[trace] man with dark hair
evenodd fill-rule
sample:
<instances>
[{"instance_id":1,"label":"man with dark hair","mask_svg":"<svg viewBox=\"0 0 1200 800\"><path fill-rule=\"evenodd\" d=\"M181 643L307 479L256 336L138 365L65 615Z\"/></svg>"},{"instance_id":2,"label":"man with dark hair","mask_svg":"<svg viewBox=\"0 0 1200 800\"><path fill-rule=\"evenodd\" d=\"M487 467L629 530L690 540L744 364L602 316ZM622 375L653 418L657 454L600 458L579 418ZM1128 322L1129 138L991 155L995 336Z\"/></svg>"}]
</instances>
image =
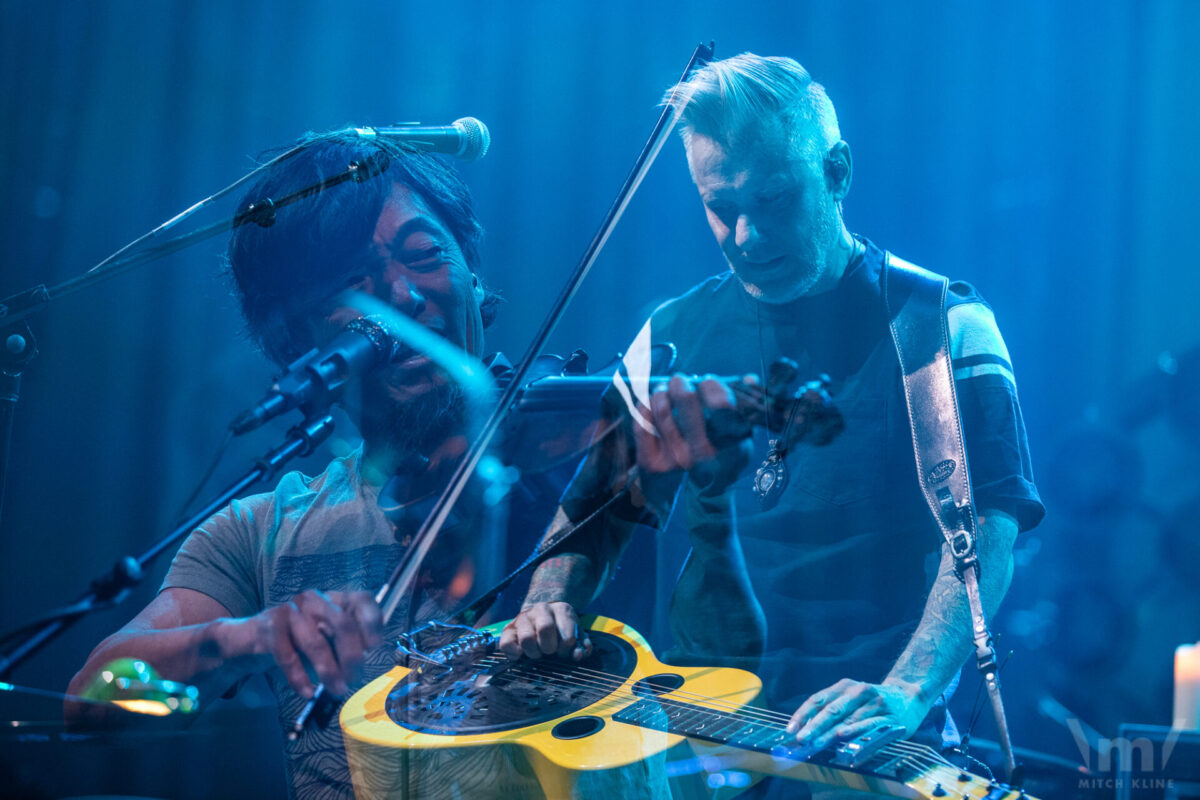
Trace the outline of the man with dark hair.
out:
<instances>
[{"instance_id":1,"label":"man with dark hair","mask_svg":"<svg viewBox=\"0 0 1200 800\"><path fill-rule=\"evenodd\" d=\"M264 672L278 700L281 722L288 728L319 682L341 698L393 665L391 649L383 644L399 630L383 630L373 595L403 554L402 538L379 506L381 486L398 474L416 481L461 453L462 399L450 381L423 355L411 355L372 372L348 395L347 410L364 437L361 450L333 461L315 479L293 472L283 476L273 491L234 501L194 531L178 551L158 596L129 623L98 646L71 684L72 693L81 693L105 663L124 656L145 660L166 678L200 686L203 697L215 697L254 673ZM342 173L352 164L382 174L334 186L314 197L275 210L270 224L244 224L234 232L228 257L249 329L266 353L280 365L329 340L361 313L340 299L347 288L375 298L437 334L470 358L479 358L497 300L477 277L481 231L466 184L439 158L348 133L309 136L301 150L271 166L246 194L242 208L269 198L278 199ZM311 727L285 748L292 795L305 797L349 797L352 789L337 721L324 728ZM443 581L436 580L424 591L423 608L395 615L398 626L410 615L422 620L449 603ZM470 542L458 541L449 549L469 551ZM452 566L468 553L450 553Z\"/></svg>"},{"instance_id":2,"label":"man with dark hair","mask_svg":"<svg viewBox=\"0 0 1200 800\"><path fill-rule=\"evenodd\" d=\"M637 476L625 508L613 503L573 541L536 571L522 613L505 629L501 645L510 655L579 654L588 645L576 637L576 613L600 592L636 522L661 523L673 500L654 497L658 474L688 470L683 492L691 550L676 584L669 611L676 658L688 663L727 663L758 669L764 680L768 705L793 714L789 730L815 749L890 724L933 742L954 742L956 735L944 705L973 646L966 593L918 482L900 364L890 331L885 282L899 260L846 228L841 209L853 175L849 145L841 138L834 109L821 86L794 60L744 55L708 64L668 95L681 104L680 125L691 175L729 270L658 308L630 348L621 370L636 454L617 464L595 455L559 512L562 525L590 517L604 495L596 488L623 484L605 470ZM1010 362L990 309L967 283L952 282L941 318L932 315L924 324L945 328L979 517L980 590L988 613L995 611L1010 582L1015 535L1038 523L1044 511L1032 481L1027 443ZM803 374L827 373L846 429L829 447L781 449L761 436L753 446L765 470L787 468L791 480L756 498L750 479L733 480L746 461L739 447L717 448L708 437L704 418L732 401L718 384L673 378L667 392L647 392L651 347L668 341L679 348L675 369L686 375L763 373L780 356L797 361Z\"/></svg>"}]
</instances>

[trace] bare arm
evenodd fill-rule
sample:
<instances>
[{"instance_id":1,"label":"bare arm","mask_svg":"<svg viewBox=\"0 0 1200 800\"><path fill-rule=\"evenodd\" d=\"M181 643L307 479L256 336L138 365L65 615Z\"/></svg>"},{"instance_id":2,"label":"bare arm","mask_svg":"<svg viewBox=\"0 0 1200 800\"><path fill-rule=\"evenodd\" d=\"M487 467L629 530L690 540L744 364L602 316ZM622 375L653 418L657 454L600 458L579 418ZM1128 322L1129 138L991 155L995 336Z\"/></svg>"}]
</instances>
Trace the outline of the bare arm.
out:
<instances>
[{"instance_id":1,"label":"bare arm","mask_svg":"<svg viewBox=\"0 0 1200 800\"><path fill-rule=\"evenodd\" d=\"M647 422L631 425L632 444L624 437L605 442L590 454L580 473L593 481L598 474L609 480L610 495L636 475L629 487L632 505L653 508L661 518L669 508L684 472L718 497L748 462L749 439L718 447L710 441L705 424L709 411L734 409L736 401L728 388L715 379L705 379L694 385L691 379L675 375L664 390L651 394L649 407L639 405L635 414ZM633 523L606 512L591 523L593 531L580 531L571 543L571 552L560 553L537 567L520 614L501 633L500 648L509 655L537 658L544 654L572 655L581 659L589 647L585 634L579 636L577 612L594 598L627 545L633 529ZM713 575L734 575L745 572L736 538L727 536L720 541L703 543L692 556L706 564ZM547 538L571 522L561 507L547 534ZM608 469L613 464L626 464L631 444L636 457L636 471ZM749 587L744 579L737 587Z\"/></svg>"},{"instance_id":2,"label":"bare arm","mask_svg":"<svg viewBox=\"0 0 1200 800\"><path fill-rule=\"evenodd\" d=\"M912 734L973 650L970 615L965 586L954 574L954 563L947 546L943 545L940 567L916 631L882 684L872 684L846 679L811 696L794 714L788 728L801 740L820 748L833 739L851 738L883 724L901 724ZM1019 528L1012 516L996 509L980 512L980 532L977 545L980 563L980 595L989 619L999 607L1011 581L1013 567L1012 548Z\"/></svg>"},{"instance_id":3,"label":"bare arm","mask_svg":"<svg viewBox=\"0 0 1200 800\"><path fill-rule=\"evenodd\" d=\"M162 677L195 685L200 689L202 698L224 691L245 673L237 669L236 664L221 657L218 641L219 619L232 616L226 608L208 595L188 589L167 589L162 592L132 620L93 649L86 662L70 683L68 693L80 696L102 668L114 659L132 657L147 661ZM69 703L66 709L68 719L77 722L104 718L101 708Z\"/></svg>"},{"instance_id":4,"label":"bare arm","mask_svg":"<svg viewBox=\"0 0 1200 800\"><path fill-rule=\"evenodd\" d=\"M127 625L98 645L69 685L70 694L81 694L103 666L114 659L131 656L148 662L162 677L198 686L202 700L220 694L240 678L278 665L291 685L303 696L310 696L314 688L310 670L339 694L347 693L347 682L357 676L365 649L379 643L379 611L369 593L304 592L289 603L273 607L248 618L233 618L223 604L200 592L179 588L165 589ZM70 720L93 719L100 710L70 703L65 711Z\"/></svg>"},{"instance_id":5,"label":"bare arm","mask_svg":"<svg viewBox=\"0 0 1200 800\"><path fill-rule=\"evenodd\" d=\"M922 618L916 631L884 682L902 687L917 696L923 705L930 706L946 688L974 649L971 633L971 617L964 584L955 575L953 558L947 545L943 545L939 572L926 603ZM996 613L1011 582L1013 570L1012 552L1018 529L1015 519L1003 512L989 511L981 514L978 542L980 565L980 594L988 620Z\"/></svg>"},{"instance_id":6,"label":"bare arm","mask_svg":"<svg viewBox=\"0 0 1200 800\"><path fill-rule=\"evenodd\" d=\"M538 566L534 572L520 614L502 631L500 648L510 655L537 658L544 654L573 655L580 659L590 650L590 641L578 628L577 609L582 609L598 594L605 578L611 572L629 540L633 524L611 517L604 522L606 531L580 531L572 552L565 552L551 557ZM572 523L560 507L544 539L550 539Z\"/></svg>"}]
</instances>

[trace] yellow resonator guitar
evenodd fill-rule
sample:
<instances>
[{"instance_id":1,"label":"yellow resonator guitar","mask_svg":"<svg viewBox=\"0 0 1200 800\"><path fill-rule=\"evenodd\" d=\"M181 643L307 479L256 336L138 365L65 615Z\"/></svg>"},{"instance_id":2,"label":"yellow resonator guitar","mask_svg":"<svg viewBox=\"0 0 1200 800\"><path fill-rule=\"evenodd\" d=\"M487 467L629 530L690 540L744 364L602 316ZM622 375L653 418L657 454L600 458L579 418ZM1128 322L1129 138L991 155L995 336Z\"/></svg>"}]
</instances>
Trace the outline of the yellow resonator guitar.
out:
<instances>
[{"instance_id":1,"label":"yellow resonator guitar","mask_svg":"<svg viewBox=\"0 0 1200 800\"><path fill-rule=\"evenodd\" d=\"M901 741L900 730L885 730L816 752L798 747L785 728L789 716L750 705L762 687L756 675L739 669L670 666L660 663L638 632L610 618L585 617L595 650L581 663L558 658L509 660L495 649L495 635L503 623L467 633L447 645L423 654L408 648L410 667L398 666L352 695L339 714L358 800L460 798L590 798L731 797L765 774L883 795L920 799L1035 800L1020 792L956 768L929 747Z\"/></svg>"}]
</instances>

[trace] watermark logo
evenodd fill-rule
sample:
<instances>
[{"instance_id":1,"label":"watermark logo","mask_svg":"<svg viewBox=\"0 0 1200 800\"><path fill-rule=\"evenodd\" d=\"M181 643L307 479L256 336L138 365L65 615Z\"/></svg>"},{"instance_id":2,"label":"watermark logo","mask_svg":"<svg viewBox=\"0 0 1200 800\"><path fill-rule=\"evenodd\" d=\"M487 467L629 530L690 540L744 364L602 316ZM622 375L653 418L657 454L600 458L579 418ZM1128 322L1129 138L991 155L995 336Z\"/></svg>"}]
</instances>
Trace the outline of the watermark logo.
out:
<instances>
[{"instance_id":1,"label":"watermark logo","mask_svg":"<svg viewBox=\"0 0 1200 800\"><path fill-rule=\"evenodd\" d=\"M1115 766L1118 778L1101 778L1080 779L1081 788L1121 788L1124 783L1130 788L1167 788L1173 781L1151 775L1165 769L1181 733L1180 727L1172 727L1160 743L1148 737L1104 737L1075 718L1067 718L1066 724L1079 751L1084 765L1090 772L1101 775L1111 775Z\"/></svg>"}]
</instances>

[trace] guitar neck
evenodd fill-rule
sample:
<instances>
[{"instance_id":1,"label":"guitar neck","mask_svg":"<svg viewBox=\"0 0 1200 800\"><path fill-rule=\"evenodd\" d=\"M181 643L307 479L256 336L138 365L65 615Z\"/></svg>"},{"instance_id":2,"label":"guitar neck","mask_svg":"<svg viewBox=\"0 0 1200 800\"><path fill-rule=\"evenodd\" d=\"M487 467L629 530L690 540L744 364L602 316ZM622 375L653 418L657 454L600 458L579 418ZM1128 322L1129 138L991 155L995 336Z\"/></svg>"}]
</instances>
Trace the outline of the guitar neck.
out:
<instances>
[{"instance_id":1,"label":"guitar neck","mask_svg":"<svg viewBox=\"0 0 1200 800\"><path fill-rule=\"evenodd\" d=\"M795 737L786 732L784 724L760 719L737 712L716 710L701 706L661 698L645 698L612 715L614 720L643 727L804 761L812 753L796 746Z\"/></svg>"},{"instance_id":2,"label":"guitar neck","mask_svg":"<svg viewBox=\"0 0 1200 800\"><path fill-rule=\"evenodd\" d=\"M797 745L794 735L786 732L784 720L774 720L759 709L723 710L677 701L667 697L645 697L614 714L612 720L744 750L759 757L747 760L732 759L728 764L791 778L858 789L868 788L896 796L923 798L973 798L979 800L1030 800L1018 790L980 778L955 768L931 748L899 741L867 742L857 740L819 751Z\"/></svg>"}]
</instances>

